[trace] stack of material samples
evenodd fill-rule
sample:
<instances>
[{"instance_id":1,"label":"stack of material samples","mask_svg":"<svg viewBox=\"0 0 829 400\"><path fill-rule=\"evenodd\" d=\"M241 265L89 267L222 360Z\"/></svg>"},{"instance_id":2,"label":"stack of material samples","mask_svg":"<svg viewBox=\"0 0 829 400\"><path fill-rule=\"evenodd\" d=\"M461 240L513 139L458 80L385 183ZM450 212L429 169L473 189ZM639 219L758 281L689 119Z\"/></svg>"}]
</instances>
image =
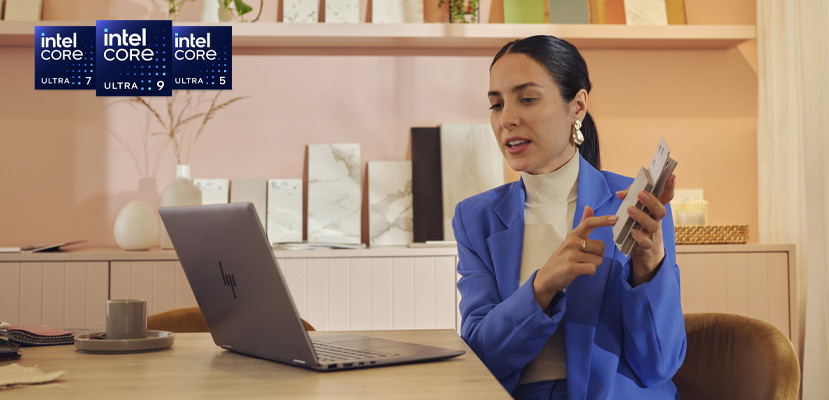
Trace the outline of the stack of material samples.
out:
<instances>
[{"instance_id":1,"label":"stack of material samples","mask_svg":"<svg viewBox=\"0 0 829 400\"><path fill-rule=\"evenodd\" d=\"M45 325L37 326L10 325L5 331L0 331L0 335L6 337L10 342L18 344L23 347L30 346L39 346L68 345L74 343L74 336L71 332Z\"/></svg>"},{"instance_id":2,"label":"stack of material samples","mask_svg":"<svg viewBox=\"0 0 829 400\"><path fill-rule=\"evenodd\" d=\"M10 326L10 324L4 322L0 322L0 361L6 361L15 359L20 358L19 345L10 341L6 335L7 334L7 330Z\"/></svg>"}]
</instances>

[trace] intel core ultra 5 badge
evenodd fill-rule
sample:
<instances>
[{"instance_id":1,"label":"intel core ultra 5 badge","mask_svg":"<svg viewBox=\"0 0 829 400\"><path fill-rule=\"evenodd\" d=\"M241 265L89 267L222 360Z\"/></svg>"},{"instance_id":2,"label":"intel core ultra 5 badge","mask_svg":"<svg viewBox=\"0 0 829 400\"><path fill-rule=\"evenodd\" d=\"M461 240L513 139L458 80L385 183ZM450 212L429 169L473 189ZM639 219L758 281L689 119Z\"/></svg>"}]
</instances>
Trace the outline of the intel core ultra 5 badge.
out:
<instances>
[{"instance_id":1,"label":"intel core ultra 5 badge","mask_svg":"<svg viewBox=\"0 0 829 400\"><path fill-rule=\"evenodd\" d=\"M97 73L96 96L172 96L171 50L172 23L168 20L159 21L149 20L98 20L96 24L96 67Z\"/></svg>"},{"instance_id":2,"label":"intel core ultra 5 badge","mask_svg":"<svg viewBox=\"0 0 829 400\"><path fill-rule=\"evenodd\" d=\"M173 72L174 78L173 89L192 90L227 90L232 89L232 28L228 26L215 26L205 27L187 26L173 26Z\"/></svg>"},{"instance_id":3,"label":"intel core ultra 5 badge","mask_svg":"<svg viewBox=\"0 0 829 400\"><path fill-rule=\"evenodd\" d=\"M35 89L95 89L95 26L35 26Z\"/></svg>"}]
</instances>

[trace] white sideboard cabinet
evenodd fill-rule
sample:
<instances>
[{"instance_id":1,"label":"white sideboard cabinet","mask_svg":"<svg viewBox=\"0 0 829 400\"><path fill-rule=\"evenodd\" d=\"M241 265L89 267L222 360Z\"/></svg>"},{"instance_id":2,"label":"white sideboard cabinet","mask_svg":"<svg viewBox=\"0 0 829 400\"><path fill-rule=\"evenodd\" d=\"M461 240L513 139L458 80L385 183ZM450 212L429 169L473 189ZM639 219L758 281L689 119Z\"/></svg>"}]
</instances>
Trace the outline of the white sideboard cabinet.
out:
<instances>
[{"instance_id":1,"label":"white sideboard cabinet","mask_svg":"<svg viewBox=\"0 0 829 400\"><path fill-rule=\"evenodd\" d=\"M459 328L460 320L457 307L460 297L455 286L457 257L455 248L374 248L353 250L275 251L275 255L301 316L319 330L418 329ZM91 249L70 252L34 254L0 254L0 320L29 325L45 324L63 327L100 328L105 324L105 300L117 298L147 298L150 314L197 305L174 251L127 252L114 249ZM681 277L681 296L684 313L723 312L745 315L772 323L789 336L798 349L800 326L798 319L797 274L794 245L731 245L678 246L677 256Z\"/></svg>"}]
</instances>

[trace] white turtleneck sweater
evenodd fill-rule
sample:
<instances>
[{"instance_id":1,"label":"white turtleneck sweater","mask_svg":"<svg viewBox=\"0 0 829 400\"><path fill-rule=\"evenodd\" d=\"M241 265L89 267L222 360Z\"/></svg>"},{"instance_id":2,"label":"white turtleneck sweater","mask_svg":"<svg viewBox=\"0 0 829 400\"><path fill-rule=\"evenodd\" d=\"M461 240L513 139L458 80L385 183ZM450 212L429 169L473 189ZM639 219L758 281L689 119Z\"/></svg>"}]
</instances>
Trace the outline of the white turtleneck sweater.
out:
<instances>
[{"instance_id":1,"label":"white turtleneck sweater","mask_svg":"<svg viewBox=\"0 0 829 400\"><path fill-rule=\"evenodd\" d=\"M579 158L576 154L561 168L547 174L533 175L523 172L522 177L524 183L526 198L524 213L524 234L519 285L523 285L536 270L544 266L550 257L559 247L567 234L572 228L575 214L578 184ZM537 356L524 368L518 384L522 384L559 379L566 379L566 357L563 328L561 323L555 334L550 338Z\"/></svg>"}]
</instances>

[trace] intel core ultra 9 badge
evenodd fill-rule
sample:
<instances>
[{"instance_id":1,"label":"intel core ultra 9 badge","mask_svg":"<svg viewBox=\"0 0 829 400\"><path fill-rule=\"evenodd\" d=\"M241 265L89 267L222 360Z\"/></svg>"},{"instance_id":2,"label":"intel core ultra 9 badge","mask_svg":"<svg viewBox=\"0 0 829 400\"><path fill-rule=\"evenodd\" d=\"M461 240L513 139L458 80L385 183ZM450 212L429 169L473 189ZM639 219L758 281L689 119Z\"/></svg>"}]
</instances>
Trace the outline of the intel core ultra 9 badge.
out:
<instances>
[{"instance_id":1,"label":"intel core ultra 9 badge","mask_svg":"<svg viewBox=\"0 0 829 400\"><path fill-rule=\"evenodd\" d=\"M171 96L172 68L171 45L172 23L168 20L161 21L147 20L98 20L96 24L96 59L97 73L96 96Z\"/></svg>"},{"instance_id":2,"label":"intel core ultra 9 badge","mask_svg":"<svg viewBox=\"0 0 829 400\"><path fill-rule=\"evenodd\" d=\"M228 26L215 26L205 27L187 26L189 27L175 26L173 30L173 89L192 90L213 90L232 89L232 28Z\"/></svg>"},{"instance_id":3,"label":"intel core ultra 9 badge","mask_svg":"<svg viewBox=\"0 0 829 400\"><path fill-rule=\"evenodd\" d=\"M95 89L95 27L89 26L35 26L35 89Z\"/></svg>"}]
</instances>

